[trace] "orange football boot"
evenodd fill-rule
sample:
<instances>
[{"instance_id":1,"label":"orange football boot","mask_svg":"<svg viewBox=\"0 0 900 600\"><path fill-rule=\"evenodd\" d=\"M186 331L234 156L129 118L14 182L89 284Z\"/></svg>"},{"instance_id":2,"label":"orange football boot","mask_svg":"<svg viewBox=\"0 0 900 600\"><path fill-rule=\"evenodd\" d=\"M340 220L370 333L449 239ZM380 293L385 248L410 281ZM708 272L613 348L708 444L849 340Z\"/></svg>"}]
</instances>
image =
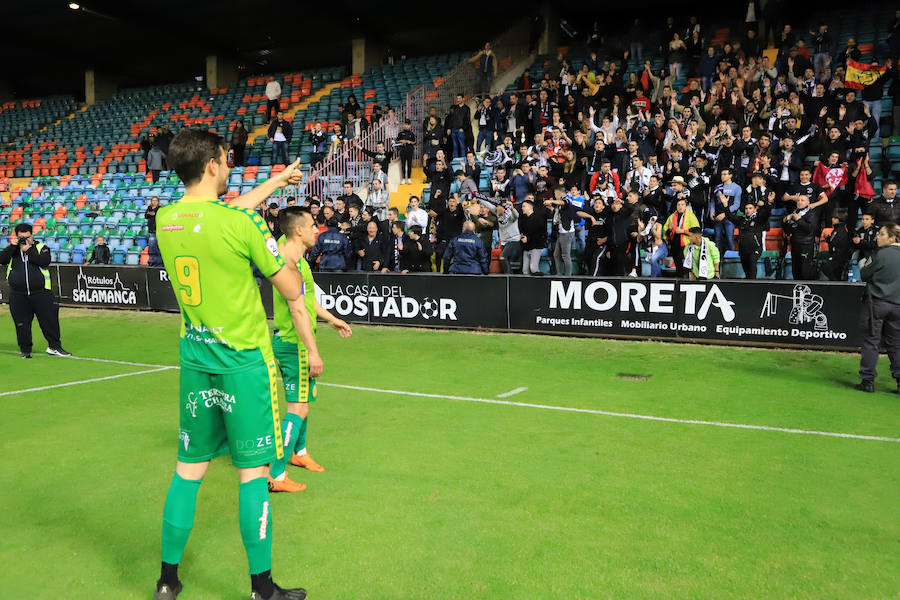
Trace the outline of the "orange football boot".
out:
<instances>
[{"instance_id":1,"label":"orange football boot","mask_svg":"<svg viewBox=\"0 0 900 600\"><path fill-rule=\"evenodd\" d=\"M294 482L286 476L283 480L278 480L268 477L268 487L270 492L299 492L307 489L307 485L303 483Z\"/></svg>"},{"instance_id":2,"label":"orange football boot","mask_svg":"<svg viewBox=\"0 0 900 600\"><path fill-rule=\"evenodd\" d=\"M295 466L301 467L313 472L324 472L325 468L320 465L315 461L311 457L308 453L301 455L292 455L291 464Z\"/></svg>"}]
</instances>

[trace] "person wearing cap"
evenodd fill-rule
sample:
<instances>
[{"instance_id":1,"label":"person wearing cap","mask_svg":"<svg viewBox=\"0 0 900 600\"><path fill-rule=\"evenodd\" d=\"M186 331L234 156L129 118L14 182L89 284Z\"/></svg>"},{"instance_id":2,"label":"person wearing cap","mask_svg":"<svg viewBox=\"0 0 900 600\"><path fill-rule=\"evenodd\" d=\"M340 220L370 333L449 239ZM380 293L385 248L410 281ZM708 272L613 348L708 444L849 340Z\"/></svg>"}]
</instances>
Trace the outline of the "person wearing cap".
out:
<instances>
[{"instance_id":1,"label":"person wearing cap","mask_svg":"<svg viewBox=\"0 0 900 600\"><path fill-rule=\"evenodd\" d=\"M411 184L411 175L412 163L416 141L416 137L411 128L411 121L406 119L402 129L398 134L395 143L398 147L398 152L400 160L401 172L401 183Z\"/></svg>"},{"instance_id":2,"label":"person wearing cap","mask_svg":"<svg viewBox=\"0 0 900 600\"><path fill-rule=\"evenodd\" d=\"M891 374L897 382L896 392L900 394L900 226L892 222L880 228L877 237L878 250L873 260L862 266L860 273L861 279L867 283L865 299L861 313L860 324L863 335L859 370L860 382L854 389L870 393L875 391L874 384L877 373L876 368L882 342L886 348L890 360Z\"/></svg>"},{"instance_id":3,"label":"person wearing cap","mask_svg":"<svg viewBox=\"0 0 900 600\"><path fill-rule=\"evenodd\" d=\"M683 268L691 270L688 277L692 280L706 280L720 277L720 254L716 245L702 235L702 229L698 226L690 228L688 234L690 243L685 252Z\"/></svg>"}]
</instances>

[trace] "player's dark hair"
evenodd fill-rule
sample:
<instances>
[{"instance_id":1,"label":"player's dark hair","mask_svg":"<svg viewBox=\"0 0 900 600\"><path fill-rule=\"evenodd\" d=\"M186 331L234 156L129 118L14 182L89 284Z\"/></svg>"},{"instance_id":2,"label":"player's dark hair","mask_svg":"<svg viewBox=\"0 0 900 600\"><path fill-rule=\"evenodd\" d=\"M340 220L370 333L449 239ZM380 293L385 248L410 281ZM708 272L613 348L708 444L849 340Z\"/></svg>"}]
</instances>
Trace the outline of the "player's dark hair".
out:
<instances>
[{"instance_id":1,"label":"player's dark hair","mask_svg":"<svg viewBox=\"0 0 900 600\"><path fill-rule=\"evenodd\" d=\"M16 234L23 233L28 233L32 232L32 225L24 222L16 225L14 230Z\"/></svg>"},{"instance_id":2,"label":"player's dark hair","mask_svg":"<svg viewBox=\"0 0 900 600\"><path fill-rule=\"evenodd\" d=\"M179 177L186 186L193 185L201 180L209 160L219 160L221 151L227 150L225 140L220 136L212 132L189 129L183 129L173 138L166 158L168 167L176 172Z\"/></svg>"},{"instance_id":3,"label":"player's dark hair","mask_svg":"<svg viewBox=\"0 0 900 600\"><path fill-rule=\"evenodd\" d=\"M699 227L692 227L688 230L690 234L702 234L703 230Z\"/></svg>"},{"instance_id":4,"label":"player's dark hair","mask_svg":"<svg viewBox=\"0 0 900 600\"><path fill-rule=\"evenodd\" d=\"M410 227L410 231L414 233L419 236L421 236L423 232L422 226L418 225L414 225Z\"/></svg>"},{"instance_id":5,"label":"player's dark hair","mask_svg":"<svg viewBox=\"0 0 900 600\"><path fill-rule=\"evenodd\" d=\"M307 219L313 218L307 207L291 206L283 209L279 212L278 219L278 223L279 227L288 237L292 237L297 227L305 225Z\"/></svg>"},{"instance_id":6,"label":"player's dark hair","mask_svg":"<svg viewBox=\"0 0 900 600\"><path fill-rule=\"evenodd\" d=\"M833 217L837 219L839 223L846 223L848 216L848 210L845 208L836 208L833 213Z\"/></svg>"},{"instance_id":7,"label":"player's dark hair","mask_svg":"<svg viewBox=\"0 0 900 600\"><path fill-rule=\"evenodd\" d=\"M811 173L813 173L812 172L811 168L804 166L799 171L799 172L803 172L805 171Z\"/></svg>"}]
</instances>

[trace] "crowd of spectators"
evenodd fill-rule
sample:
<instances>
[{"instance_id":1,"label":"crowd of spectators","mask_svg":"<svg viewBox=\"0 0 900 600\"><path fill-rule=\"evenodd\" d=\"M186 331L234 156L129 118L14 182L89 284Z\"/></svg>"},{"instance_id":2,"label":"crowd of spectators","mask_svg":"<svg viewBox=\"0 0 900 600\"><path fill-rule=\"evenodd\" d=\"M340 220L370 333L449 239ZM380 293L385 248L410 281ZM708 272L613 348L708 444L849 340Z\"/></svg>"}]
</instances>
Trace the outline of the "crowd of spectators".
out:
<instances>
[{"instance_id":1,"label":"crowd of spectators","mask_svg":"<svg viewBox=\"0 0 900 600\"><path fill-rule=\"evenodd\" d=\"M424 121L421 141L410 135L407 144L421 144L424 170L430 189L427 199L411 198L404 218L389 207L386 172L396 148L366 151L378 173L362 199L350 189L332 201L315 192L308 201L324 233L313 254L323 270L352 269L391 271L488 272L492 249L499 246L502 271L539 275L541 255L550 257L550 273L617 276L660 275L672 268L679 277L716 277L727 251L737 250L746 277L755 279L768 234L779 238L781 258L790 251L793 278L847 280L851 256L872 257L876 227L900 219L895 183L887 181L876 199L870 144L880 140L881 101L887 86L892 97L900 91L892 57L900 23L899 11L888 53L871 61L886 68L860 90L845 86L847 61L861 58L854 39L838 49L825 24L809 31L814 43L808 48L787 23L769 32L776 52L767 51L754 26L715 46L696 18L667 20L660 49L645 47L642 22L636 19L629 34L632 41L619 59L600 59L597 49L588 49L585 56L560 55L547 61L540 82L520 81L529 89L483 95L472 112L461 94L443 116L432 109ZM310 134L318 160L369 127L352 96L343 108L342 127L327 135L317 127ZM640 70L627 71L629 56L639 58L662 55L668 68L654 70L648 58ZM494 67L478 59L484 82ZM829 248L827 261L818 256L824 242ZM710 265L695 269L700 254ZM409 182L409 168L404 165L402 183Z\"/></svg>"}]
</instances>

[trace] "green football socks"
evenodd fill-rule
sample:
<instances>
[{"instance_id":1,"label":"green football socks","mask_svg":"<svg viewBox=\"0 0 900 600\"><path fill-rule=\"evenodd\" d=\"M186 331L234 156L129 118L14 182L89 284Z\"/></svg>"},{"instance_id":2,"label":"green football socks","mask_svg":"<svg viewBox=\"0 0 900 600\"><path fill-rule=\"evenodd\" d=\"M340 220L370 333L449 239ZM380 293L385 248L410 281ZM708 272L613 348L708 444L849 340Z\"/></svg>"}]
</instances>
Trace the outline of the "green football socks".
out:
<instances>
[{"instance_id":1,"label":"green football socks","mask_svg":"<svg viewBox=\"0 0 900 600\"><path fill-rule=\"evenodd\" d=\"M300 420L299 433L295 449L295 454L301 455L306 453L306 448L307 428L309 417L307 414L307 417L302 419L298 416L296 418Z\"/></svg>"},{"instance_id":2,"label":"green football socks","mask_svg":"<svg viewBox=\"0 0 900 600\"><path fill-rule=\"evenodd\" d=\"M288 412L282 421L281 425L283 445L283 455L282 459L274 461L270 469L270 477L277 479L285 472L287 464L290 462L295 447L302 433L305 446L305 421L301 419L298 415Z\"/></svg>"},{"instance_id":3,"label":"green football socks","mask_svg":"<svg viewBox=\"0 0 900 600\"><path fill-rule=\"evenodd\" d=\"M163 562L175 565L179 564L193 525L198 491L202 480L185 480L175 472L164 504L161 551Z\"/></svg>"},{"instance_id":4,"label":"green football socks","mask_svg":"<svg viewBox=\"0 0 900 600\"><path fill-rule=\"evenodd\" d=\"M271 523L271 514L267 478L261 477L239 484L239 519L241 535L249 563L249 571L251 575L262 573L271 569L272 530Z\"/></svg>"}]
</instances>

